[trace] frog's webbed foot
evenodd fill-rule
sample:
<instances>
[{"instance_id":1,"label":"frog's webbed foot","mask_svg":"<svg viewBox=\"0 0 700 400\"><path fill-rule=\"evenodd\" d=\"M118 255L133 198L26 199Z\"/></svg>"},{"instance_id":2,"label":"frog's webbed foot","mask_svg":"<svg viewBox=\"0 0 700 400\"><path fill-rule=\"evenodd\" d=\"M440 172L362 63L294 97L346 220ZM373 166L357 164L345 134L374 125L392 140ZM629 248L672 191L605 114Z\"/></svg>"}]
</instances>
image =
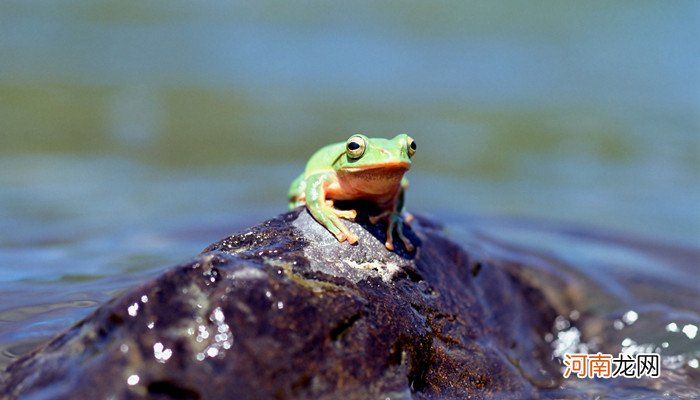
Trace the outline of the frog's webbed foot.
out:
<instances>
[{"instance_id":1,"label":"frog's webbed foot","mask_svg":"<svg viewBox=\"0 0 700 400\"><path fill-rule=\"evenodd\" d=\"M305 187L304 198L306 202L307 209L316 220L335 236L340 243L346 240L351 244L358 243L358 237L348 229L348 227L339 218L346 218L353 219L356 215L355 210L339 210L334 207L333 200L326 198L326 187L334 182L335 178L333 174L321 173L307 177Z\"/></svg>"},{"instance_id":2,"label":"frog's webbed foot","mask_svg":"<svg viewBox=\"0 0 700 400\"><path fill-rule=\"evenodd\" d=\"M412 252L415 248L409 239L405 235L404 230L405 226L413 220L413 216L407 213L404 219L401 218L401 212L385 211L377 215L368 217L371 223L375 224L381 220L386 219L387 221L386 236L385 247L392 252L394 250L393 239L393 232L395 230L407 251Z\"/></svg>"},{"instance_id":3,"label":"frog's webbed foot","mask_svg":"<svg viewBox=\"0 0 700 400\"><path fill-rule=\"evenodd\" d=\"M339 242L347 240L349 244L354 244L358 242L358 236L351 232L347 227L339 218L354 218L356 214L355 210L338 210L333 207L333 202L328 200L318 205L312 205L309 209L316 220L332 233Z\"/></svg>"},{"instance_id":4,"label":"frog's webbed foot","mask_svg":"<svg viewBox=\"0 0 700 400\"><path fill-rule=\"evenodd\" d=\"M342 222L340 223L342 227L343 228L339 227L338 226L339 232L337 232L333 233L337 240L340 242L347 240L349 244L354 244L358 242L358 238L355 234L348 230Z\"/></svg>"},{"instance_id":5,"label":"frog's webbed foot","mask_svg":"<svg viewBox=\"0 0 700 400\"><path fill-rule=\"evenodd\" d=\"M358 242L358 236L351 232L343 222L338 217L345 218L354 219L357 213L353 210L338 210L333 207L328 207L327 210L330 211L328 218L330 224L324 222L324 226L331 231L339 242L346 240L351 244L354 244Z\"/></svg>"}]
</instances>

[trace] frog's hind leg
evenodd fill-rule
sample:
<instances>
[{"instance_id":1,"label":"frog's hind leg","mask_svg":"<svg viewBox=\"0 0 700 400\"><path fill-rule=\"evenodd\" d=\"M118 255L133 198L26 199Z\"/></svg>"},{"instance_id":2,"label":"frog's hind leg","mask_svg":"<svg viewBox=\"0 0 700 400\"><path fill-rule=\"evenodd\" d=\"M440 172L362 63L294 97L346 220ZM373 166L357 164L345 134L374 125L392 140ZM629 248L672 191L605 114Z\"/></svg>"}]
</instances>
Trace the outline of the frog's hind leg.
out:
<instances>
[{"instance_id":1,"label":"frog's hind leg","mask_svg":"<svg viewBox=\"0 0 700 400\"><path fill-rule=\"evenodd\" d=\"M289 199L288 206L290 210L294 209L300 206L304 206L306 203L303 198L301 199L297 199L299 198L295 199Z\"/></svg>"},{"instance_id":2,"label":"frog's hind leg","mask_svg":"<svg viewBox=\"0 0 700 400\"><path fill-rule=\"evenodd\" d=\"M293 209L306 204L305 197L305 193L306 183L304 179L304 175L303 173L294 180L290 186L288 193L288 205L289 209Z\"/></svg>"}]
</instances>

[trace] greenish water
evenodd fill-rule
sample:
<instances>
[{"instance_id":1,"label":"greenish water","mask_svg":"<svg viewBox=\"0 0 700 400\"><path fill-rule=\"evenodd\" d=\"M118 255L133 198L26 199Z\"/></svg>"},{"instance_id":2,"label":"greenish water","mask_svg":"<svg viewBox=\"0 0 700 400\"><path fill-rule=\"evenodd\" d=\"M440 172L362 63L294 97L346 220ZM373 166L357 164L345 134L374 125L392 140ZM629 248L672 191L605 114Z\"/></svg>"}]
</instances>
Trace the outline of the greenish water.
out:
<instances>
[{"instance_id":1,"label":"greenish water","mask_svg":"<svg viewBox=\"0 0 700 400\"><path fill-rule=\"evenodd\" d=\"M193 255L222 236L285 210L286 187L316 148L358 132L386 138L405 131L418 141L407 204L414 211L440 216L460 214L516 216L578 224L697 247L700 241L700 7L694 2L528 2L436 3L413 2L249 2L97 1L29 2L13 0L0 2L0 332L0 366L80 318L109 297Z\"/></svg>"}]
</instances>

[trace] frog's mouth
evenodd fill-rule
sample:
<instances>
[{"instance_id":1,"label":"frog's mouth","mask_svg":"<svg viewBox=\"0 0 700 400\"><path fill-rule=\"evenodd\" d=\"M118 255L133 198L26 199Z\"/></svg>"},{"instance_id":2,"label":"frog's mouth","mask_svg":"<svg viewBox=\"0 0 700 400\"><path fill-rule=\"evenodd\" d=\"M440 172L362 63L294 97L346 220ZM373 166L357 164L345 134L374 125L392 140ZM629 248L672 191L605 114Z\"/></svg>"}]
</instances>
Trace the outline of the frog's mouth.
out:
<instances>
[{"instance_id":1,"label":"frog's mouth","mask_svg":"<svg viewBox=\"0 0 700 400\"><path fill-rule=\"evenodd\" d=\"M389 163L381 163L370 165L359 166L357 167L347 166L342 169L338 172L343 173L356 174L365 172L373 174L381 175L383 171L391 175L398 173L402 174L410 169L411 164L407 162L393 162Z\"/></svg>"}]
</instances>

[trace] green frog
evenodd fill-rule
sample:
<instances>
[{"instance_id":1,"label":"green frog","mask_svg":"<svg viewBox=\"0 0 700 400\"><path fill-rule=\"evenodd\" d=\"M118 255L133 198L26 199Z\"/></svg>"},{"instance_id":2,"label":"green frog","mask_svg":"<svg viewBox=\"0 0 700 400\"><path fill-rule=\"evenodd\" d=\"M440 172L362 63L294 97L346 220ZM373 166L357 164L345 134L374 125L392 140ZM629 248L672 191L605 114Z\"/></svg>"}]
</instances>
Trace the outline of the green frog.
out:
<instances>
[{"instance_id":1,"label":"green frog","mask_svg":"<svg viewBox=\"0 0 700 400\"><path fill-rule=\"evenodd\" d=\"M347 228L340 218L355 219L357 215L356 210L341 210L334 207L334 201L349 201L358 200L371 202L380 210L379 214L368 217L371 224L375 224L382 220L387 221L385 247L394 251L393 236L394 229L408 251L413 251L414 247L404 233L404 223L410 223L413 217L408 213L404 219L401 218L404 202L404 194L408 186L408 180L403 176L411 168L411 160L417 148L416 142L406 134L400 134L392 139L370 138L361 134L354 134L346 141L325 146L312 155L307 164L304 172L292 182L289 192L289 208L305 205L314 218L327 229L341 242L346 240L351 244L357 243L358 237Z\"/></svg>"}]
</instances>

